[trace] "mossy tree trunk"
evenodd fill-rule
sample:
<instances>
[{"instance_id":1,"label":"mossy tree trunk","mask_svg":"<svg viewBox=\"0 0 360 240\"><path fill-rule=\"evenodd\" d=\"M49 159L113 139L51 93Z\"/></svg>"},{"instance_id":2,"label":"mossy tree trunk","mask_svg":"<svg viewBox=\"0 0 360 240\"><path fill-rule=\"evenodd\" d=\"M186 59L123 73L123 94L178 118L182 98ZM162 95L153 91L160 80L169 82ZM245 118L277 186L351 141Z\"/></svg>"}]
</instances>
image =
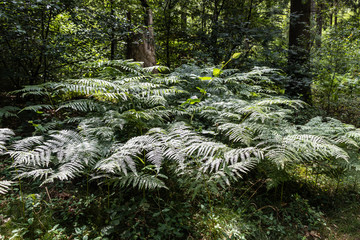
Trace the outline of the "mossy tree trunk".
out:
<instances>
[{"instance_id":1,"label":"mossy tree trunk","mask_svg":"<svg viewBox=\"0 0 360 240\"><path fill-rule=\"evenodd\" d=\"M136 61L140 61L144 63L144 67L147 67L156 65L155 46L154 36L153 23L153 14L147 0L141 0L141 4L145 11L144 16L144 26L141 32L133 34L128 40L127 47L127 52L126 57L130 59L134 59ZM131 16L128 12L128 20L131 21Z\"/></svg>"}]
</instances>

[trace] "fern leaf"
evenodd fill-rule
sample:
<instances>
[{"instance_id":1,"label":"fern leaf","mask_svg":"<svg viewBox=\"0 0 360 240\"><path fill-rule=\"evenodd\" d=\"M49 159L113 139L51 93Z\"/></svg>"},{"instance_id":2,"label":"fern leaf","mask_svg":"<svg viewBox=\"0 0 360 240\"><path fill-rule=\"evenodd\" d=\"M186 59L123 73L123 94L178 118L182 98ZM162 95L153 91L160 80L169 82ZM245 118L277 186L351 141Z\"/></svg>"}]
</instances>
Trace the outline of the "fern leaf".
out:
<instances>
[{"instance_id":1,"label":"fern leaf","mask_svg":"<svg viewBox=\"0 0 360 240\"><path fill-rule=\"evenodd\" d=\"M143 173L136 174L134 173L130 173L130 174L123 176L122 176L115 180L117 180L117 184L118 184L122 187L128 187L130 186L134 188L138 188L140 190L144 190L142 189L149 190L164 188L167 189L166 185L165 184L159 177L164 178L166 179L167 177L163 175L151 175Z\"/></svg>"},{"instance_id":2,"label":"fern leaf","mask_svg":"<svg viewBox=\"0 0 360 240\"><path fill-rule=\"evenodd\" d=\"M7 193L8 190L11 186L13 182L11 181L3 180L1 181L0 182L0 195L3 194Z\"/></svg>"},{"instance_id":3,"label":"fern leaf","mask_svg":"<svg viewBox=\"0 0 360 240\"><path fill-rule=\"evenodd\" d=\"M13 113L18 111L21 110L17 107L10 106L6 106L2 108L0 108L0 121L1 119L1 118L16 117L17 117L17 114Z\"/></svg>"},{"instance_id":4,"label":"fern leaf","mask_svg":"<svg viewBox=\"0 0 360 240\"><path fill-rule=\"evenodd\" d=\"M62 104L57 108L57 112L58 111L64 108L68 108L72 109L76 111L86 112L91 111L103 111L105 110L104 105L98 103L92 100L88 99L81 99L77 100L73 100Z\"/></svg>"},{"instance_id":5,"label":"fern leaf","mask_svg":"<svg viewBox=\"0 0 360 240\"><path fill-rule=\"evenodd\" d=\"M11 130L7 128L0 128L0 156L6 153L7 149L5 145L8 140L14 135L14 132Z\"/></svg>"},{"instance_id":6,"label":"fern leaf","mask_svg":"<svg viewBox=\"0 0 360 240\"><path fill-rule=\"evenodd\" d=\"M19 113L25 111L32 111L36 112L44 109L53 109L53 106L51 105L45 104L41 104L39 105L34 105L28 106L20 110Z\"/></svg>"}]
</instances>

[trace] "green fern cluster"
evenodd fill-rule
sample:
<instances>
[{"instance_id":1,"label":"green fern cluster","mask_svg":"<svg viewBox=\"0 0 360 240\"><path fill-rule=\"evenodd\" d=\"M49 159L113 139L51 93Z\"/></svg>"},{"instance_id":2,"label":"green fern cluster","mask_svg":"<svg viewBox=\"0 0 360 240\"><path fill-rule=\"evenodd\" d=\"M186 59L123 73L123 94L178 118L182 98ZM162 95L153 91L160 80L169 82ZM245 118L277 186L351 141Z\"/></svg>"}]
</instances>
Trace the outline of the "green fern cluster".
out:
<instances>
[{"instance_id":1,"label":"green fern cluster","mask_svg":"<svg viewBox=\"0 0 360 240\"><path fill-rule=\"evenodd\" d=\"M6 142L14 135L13 131L9 129L3 128L1 129L0 127L0 156L7 154ZM13 182L12 181L4 180L0 179L0 195L6 193Z\"/></svg>"},{"instance_id":2,"label":"green fern cluster","mask_svg":"<svg viewBox=\"0 0 360 240\"><path fill-rule=\"evenodd\" d=\"M360 130L333 119L314 118L304 125L296 125L291 121L292 113L305 105L302 101L290 100L280 95L281 88L270 79L277 74L275 69L255 68L247 73L242 73L237 70L223 70L215 75L212 67L204 69L186 65L169 74L151 74L153 69L143 69L136 63L125 61L113 61L88 64L89 68L96 69L90 78L74 79L59 82L26 87L16 92L25 95L34 95L47 97L43 104L25 107L22 111L29 110L57 113L62 124L61 129L67 126L76 126L67 130L50 131L40 136L34 136L17 141L10 147L9 153L14 159L14 165L19 171L18 178L41 179L43 185L57 180L62 181L84 176L105 181L123 187L131 187L142 189L168 188L167 179L174 176L164 174L170 172L183 180L184 187L194 196L205 189L214 192L231 184L260 163L267 162L280 169L286 169L297 164L316 164L323 169L349 169L355 166L357 162L360 136Z\"/></svg>"}]
</instances>

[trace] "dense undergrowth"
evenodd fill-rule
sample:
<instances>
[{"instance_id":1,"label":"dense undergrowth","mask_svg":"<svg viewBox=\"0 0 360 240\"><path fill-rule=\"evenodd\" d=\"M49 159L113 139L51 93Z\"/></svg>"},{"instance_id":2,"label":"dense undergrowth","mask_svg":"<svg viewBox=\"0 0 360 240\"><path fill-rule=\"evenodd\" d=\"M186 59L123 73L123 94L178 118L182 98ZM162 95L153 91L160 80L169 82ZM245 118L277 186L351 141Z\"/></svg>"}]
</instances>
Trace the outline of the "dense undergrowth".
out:
<instances>
[{"instance_id":1,"label":"dense undergrowth","mask_svg":"<svg viewBox=\"0 0 360 240\"><path fill-rule=\"evenodd\" d=\"M203 68L185 65L170 73L164 68L141 68L138 63L127 61L86 63L78 74L79 78L26 87L10 94L24 97L23 106L1 108L1 124L14 129L2 128L0 132L1 170L3 178L0 184L1 199L0 235L2 239L317 239L338 236L328 217L337 214L331 209L358 201L359 197L357 184L360 132L357 128L329 117L318 117L304 102L289 99L282 95L285 77L273 69L255 68L246 74L235 69ZM16 116L21 116L21 125L13 126L20 121Z\"/></svg>"}]
</instances>

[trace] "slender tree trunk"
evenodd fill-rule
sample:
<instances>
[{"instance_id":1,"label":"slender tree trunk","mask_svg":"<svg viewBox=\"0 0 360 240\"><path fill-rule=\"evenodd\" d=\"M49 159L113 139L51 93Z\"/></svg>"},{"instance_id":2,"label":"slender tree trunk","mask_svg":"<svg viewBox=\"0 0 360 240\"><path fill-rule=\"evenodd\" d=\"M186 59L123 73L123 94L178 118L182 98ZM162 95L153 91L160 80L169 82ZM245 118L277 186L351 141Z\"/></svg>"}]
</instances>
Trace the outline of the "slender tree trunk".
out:
<instances>
[{"instance_id":1,"label":"slender tree trunk","mask_svg":"<svg viewBox=\"0 0 360 240\"><path fill-rule=\"evenodd\" d=\"M184 33L186 33L187 27L187 11L188 10L184 9L183 10L181 13L181 31Z\"/></svg>"},{"instance_id":2,"label":"slender tree trunk","mask_svg":"<svg viewBox=\"0 0 360 240\"><path fill-rule=\"evenodd\" d=\"M126 47L126 51L125 53L126 59L131 59L132 57L132 45L134 41L134 33L133 35L131 28L132 30L132 16L130 11L128 11L126 15L127 17L128 24L127 31Z\"/></svg>"},{"instance_id":3,"label":"slender tree trunk","mask_svg":"<svg viewBox=\"0 0 360 240\"><path fill-rule=\"evenodd\" d=\"M334 0L334 25L337 25L338 19L337 12L338 14L338 9L339 5L338 7L338 1L336 0Z\"/></svg>"},{"instance_id":4,"label":"slender tree trunk","mask_svg":"<svg viewBox=\"0 0 360 240\"><path fill-rule=\"evenodd\" d=\"M153 14L151 9L148 4L147 0L140 0L141 4L145 11L144 18L144 25L143 32L130 37L128 40L127 49L127 58L134 59L135 61L139 61L143 62L144 67L147 67L156 65L155 48L154 31L152 26L153 24ZM131 18L131 14L128 14L128 19Z\"/></svg>"},{"instance_id":5,"label":"slender tree trunk","mask_svg":"<svg viewBox=\"0 0 360 240\"><path fill-rule=\"evenodd\" d=\"M299 97L303 100L309 103L311 102L311 76L308 74L310 69L309 67L310 61L310 34L311 0L291 0L290 18L289 41L288 66L288 73L292 78L286 89L289 96Z\"/></svg>"},{"instance_id":6,"label":"slender tree trunk","mask_svg":"<svg viewBox=\"0 0 360 240\"><path fill-rule=\"evenodd\" d=\"M323 24L323 15L322 11L324 8L323 4L318 2L316 5L316 34L315 43L317 47L321 47L321 40Z\"/></svg>"},{"instance_id":7,"label":"slender tree trunk","mask_svg":"<svg viewBox=\"0 0 360 240\"><path fill-rule=\"evenodd\" d=\"M213 62L215 65L219 63L220 61L219 50L217 45L219 30L219 16L222 10L224 3L225 0L222 0L221 4L220 5L220 0L214 0L214 9L212 19L212 31L210 37L210 45L212 52Z\"/></svg>"},{"instance_id":8,"label":"slender tree trunk","mask_svg":"<svg viewBox=\"0 0 360 240\"><path fill-rule=\"evenodd\" d=\"M169 67L171 66L170 54L171 52L170 46L171 28L172 21L171 20L171 12L174 6L172 4L172 0L167 0L166 3L164 10L166 35L165 43L166 59L166 66Z\"/></svg>"},{"instance_id":9,"label":"slender tree trunk","mask_svg":"<svg viewBox=\"0 0 360 240\"><path fill-rule=\"evenodd\" d=\"M246 27L249 27L252 13L253 5L253 0L250 0L249 6L249 10L247 18Z\"/></svg>"},{"instance_id":10,"label":"slender tree trunk","mask_svg":"<svg viewBox=\"0 0 360 240\"><path fill-rule=\"evenodd\" d=\"M110 56L110 60L114 60L115 58L116 51L117 47L117 40L115 34L116 29L113 26L111 29L111 45ZM110 0L110 11L111 19L113 19L113 23L115 21L114 10L114 0Z\"/></svg>"},{"instance_id":11,"label":"slender tree trunk","mask_svg":"<svg viewBox=\"0 0 360 240\"><path fill-rule=\"evenodd\" d=\"M206 16L205 18L206 3L205 5L206 0L203 0L202 3L202 13L201 17L202 15L201 20L201 32L203 33L206 28Z\"/></svg>"},{"instance_id":12,"label":"slender tree trunk","mask_svg":"<svg viewBox=\"0 0 360 240\"><path fill-rule=\"evenodd\" d=\"M329 25L332 26L333 24L333 13L331 9L330 13L330 17L329 15L330 21ZM332 10L333 6L333 2L330 3L330 7Z\"/></svg>"},{"instance_id":13,"label":"slender tree trunk","mask_svg":"<svg viewBox=\"0 0 360 240\"><path fill-rule=\"evenodd\" d=\"M218 0L215 0L214 3L214 9L212 19L212 30L210 38L213 61L214 65L218 64L219 60L219 54L217 45L218 33Z\"/></svg>"}]
</instances>

